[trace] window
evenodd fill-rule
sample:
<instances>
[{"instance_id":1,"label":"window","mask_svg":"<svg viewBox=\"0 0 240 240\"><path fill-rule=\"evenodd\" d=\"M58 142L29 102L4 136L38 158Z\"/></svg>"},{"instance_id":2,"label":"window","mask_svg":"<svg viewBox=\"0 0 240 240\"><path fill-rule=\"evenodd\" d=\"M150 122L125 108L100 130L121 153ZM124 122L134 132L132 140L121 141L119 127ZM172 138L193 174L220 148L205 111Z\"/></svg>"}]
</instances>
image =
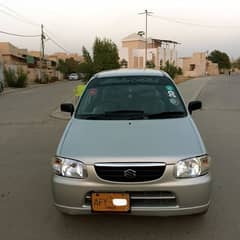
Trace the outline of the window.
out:
<instances>
[{"instance_id":1,"label":"window","mask_svg":"<svg viewBox=\"0 0 240 240\"><path fill-rule=\"evenodd\" d=\"M190 71L194 71L196 67L196 65L194 64L190 64Z\"/></svg>"},{"instance_id":2,"label":"window","mask_svg":"<svg viewBox=\"0 0 240 240\"><path fill-rule=\"evenodd\" d=\"M171 81L166 77L127 76L128 77L118 77L96 78L91 81L87 87L83 95L77 108L75 117L80 118L85 118L86 115L103 115L107 113L126 113L126 115L122 114L121 116L115 115L116 119L120 117L119 119L124 119L124 117L129 117L129 114L139 113L146 114L157 114L165 112L180 112L181 116L186 114L185 108L176 88Z\"/></svg>"}]
</instances>

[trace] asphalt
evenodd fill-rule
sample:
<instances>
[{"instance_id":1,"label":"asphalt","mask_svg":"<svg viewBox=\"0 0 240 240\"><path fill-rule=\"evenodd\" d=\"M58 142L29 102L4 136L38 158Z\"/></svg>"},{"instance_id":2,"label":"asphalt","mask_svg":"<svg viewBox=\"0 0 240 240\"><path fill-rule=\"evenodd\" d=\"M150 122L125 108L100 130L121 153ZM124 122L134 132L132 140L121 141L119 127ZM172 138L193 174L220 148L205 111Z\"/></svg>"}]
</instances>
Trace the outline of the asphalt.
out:
<instances>
[{"instance_id":1,"label":"asphalt","mask_svg":"<svg viewBox=\"0 0 240 240\"><path fill-rule=\"evenodd\" d=\"M10 94L0 95L0 239L8 240L31 240L46 239L57 240L66 239L70 240L81 239L109 239L113 240L134 239L176 239L181 240L214 239L218 240L229 239L239 239L240 231L240 217L239 213L240 191L240 182L238 178L240 168L239 159L239 149L240 129L239 125L240 113L240 75L233 75L229 77L225 75L216 77L192 80L184 83L179 86L187 102L196 98L203 101L203 110L195 112L193 115L208 150L213 159L213 175L214 179L212 195L212 203L208 213L204 216L164 217L139 217L114 215L102 216L65 216L59 213L53 206L50 181L51 175L50 161L56 150L57 145L67 121L50 117L61 102L71 98L76 82L64 82L59 84L18 91Z\"/></svg>"}]
</instances>

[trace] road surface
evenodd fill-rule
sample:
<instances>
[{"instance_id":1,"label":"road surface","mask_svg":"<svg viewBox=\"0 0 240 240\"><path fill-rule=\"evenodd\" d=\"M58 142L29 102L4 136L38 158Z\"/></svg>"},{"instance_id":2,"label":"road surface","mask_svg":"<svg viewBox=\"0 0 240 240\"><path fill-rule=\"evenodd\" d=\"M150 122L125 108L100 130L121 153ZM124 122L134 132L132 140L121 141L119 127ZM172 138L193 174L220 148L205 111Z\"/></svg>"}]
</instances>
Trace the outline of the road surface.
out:
<instances>
[{"instance_id":1,"label":"road surface","mask_svg":"<svg viewBox=\"0 0 240 240\"><path fill-rule=\"evenodd\" d=\"M203 217L190 216L178 217L145 217L110 215L106 216L63 216L53 207L50 183L51 174L50 161L55 152L59 139L67 121L50 118L50 114L59 104L72 95L72 90L77 83L68 82L31 89L21 90L17 92L0 96L0 239L5 240L44 240L70 240L85 239L110 240L173 239L183 240L214 239L218 240L225 239L239 239L240 233L240 182L238 178L240 170L240 163L239 159L240 151L239 143L240 135L240 75L234 75L230 76L222 76L188 82L180 86L188 102L199 94L198 99L203 100L203 110L197 112L193 115L209 152L213 159L213 172L214 180L211 206L209 212Z\"/></svg>"}]
</instances>

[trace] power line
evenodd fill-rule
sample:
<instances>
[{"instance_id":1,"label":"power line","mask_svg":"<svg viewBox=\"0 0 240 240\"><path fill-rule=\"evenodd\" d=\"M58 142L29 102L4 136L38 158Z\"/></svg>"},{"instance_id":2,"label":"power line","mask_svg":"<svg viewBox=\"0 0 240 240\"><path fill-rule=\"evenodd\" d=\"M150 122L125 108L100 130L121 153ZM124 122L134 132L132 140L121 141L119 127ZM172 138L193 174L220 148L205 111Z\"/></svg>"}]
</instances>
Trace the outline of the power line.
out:
<instances>
[{"instance_id":1,"label":"power line","mask_svg":"<svg viewBox=\"0 0 240 240\"><path fill-rule=\"evenodd\" d=\"M165 17L158 15L154 15L151 17L156 18L166 21L171 22L173 22L178 24L189 25L198 27L211 28L219 29L226 28L240 28L240 26L224 25L208 25L196 23L190 22L183 20L176 19L167 17Z\"/></svg>"},{"instance_id":2,"label":"power line","mask_svg":"<svg viewBox=\"0 0 240 240\"><path fill-rule=\"evenodd\" d=\"M0 12L4 13L4 14L12 17L19 21L39 27L40 26L41 26L40 24L33 21L27 18L13 9L2 3L0 3L0 6L5 9L0 9ZM45 28L44 28L46 33L47 33L46 35L48 38L50 40L57 46L64 51L68 53L70 51L68 51L59 43L52 37L49 35L53 35L55 38L55 34L54 34ZM26 35L9 33L2 31L0 32L10 35L22 37L38 37L43 35Z\"/></svg>"},{"instance_id":3,"label":"power line","mask_svg":"<svg viewBox=\"0 0 240 240\"><path fill-rule=\"evenodd\" d=\"M2 31L0 29L0 33L1 33L13 36L22 37L39 37L42 35L29 35L19 34L13 33Z\"/></svg>"},{"instance_id":4,"label":"power line","mask_svg":"<svg viewBox=\"0 0 240 240\"><path fill-rule=\"evenodd\" d=\"M49 33L46 34L46 35L50 41L51 41L57 46L65 52L68 53L70 52L60 44L49 35Z\"/></svg>"},{"instance_id":5,"label":"power line","mask_svg":"<svg viewBox=\"0 0 240 240\"><path fill-rule=\"evenodd\" d=\"M31 25L39 27L41 25L27 18L13 9L4 4L0 3L0 6L4 8L4 10L2 9L0 9L0 13L1 12L16 19L16 20L21 21L25 23L31 24ZM50 40L57 46L61 49L66 52L69 52L60 44L52 37L49 36L52 35L55 37L55 34L54 34L45 28L44 28L46 33L47 33L46 35L48 38ZM19 34L11 34L11 33L8 35L13 35L15 36ZM10 13L6 11L6 10L10 11ZM42 35L37 35L38 37ZM20 34L19 36L21 36Z\"/></svg>"},{"instance_id":6,"label":"power line","mask_svg":"<svg viewBox=\"0 0 240 240\"><path fill-rule=\"evenodd\" d=\"M0 9L0 12L15 19L24 23L30 24L31 25L39 27L40 24L38 24L28 19L24 16L18 13L14 10L13 10L7 6L2 4L0 4L1 7L5 9Z\"/></svg>"}]
</instances>

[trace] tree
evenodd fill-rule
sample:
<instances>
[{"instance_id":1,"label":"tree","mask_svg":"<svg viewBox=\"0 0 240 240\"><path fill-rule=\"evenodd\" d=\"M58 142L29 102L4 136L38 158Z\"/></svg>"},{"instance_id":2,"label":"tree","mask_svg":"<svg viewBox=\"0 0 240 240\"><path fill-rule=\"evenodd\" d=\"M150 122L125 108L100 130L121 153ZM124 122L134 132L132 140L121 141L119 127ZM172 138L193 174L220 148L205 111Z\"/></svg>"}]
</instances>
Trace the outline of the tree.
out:
<instances>
[{"instance_id":1,"label":"tree","mask_svg":"<svg viewBox=\"0 0 240 240\"><path fill-rule=\"evenodd\" d=\"M92 57L85 47L84 46L82 51L83 53L84 62L79 65L79 71L85 74L85 80L87 81L96 73L100 71L120 68L118 50L116 44L114 43L109 39L104 38L102 41L100 38L96 38L94 43L93 46L93 55Z\"/></svg>"},{"instance_id":2,"label":"tree","mask_svg":"<svg viewBox=\"0 0 240 240\"><path fill-rule=\"evenodd\" d=\"M231 68L231 64L229 56L224 52L222 52L218 50L213 50L215 51L212 51L208 57L208 60L212 61L213 63L217 63L218 65L219 70L229 69Z\"/></svg>"},{"instance_id":3,"label":"tree","mask_svg":"<svg viewBox=\"0 0 240 240\"><path fill-rule=\"evenodd\" d=\"M174 65L175 64L172 64L168 61L167 61L164 67L160 67L160 69L168 73L173 80L177 75L181 75L182 74L182 70L179 66L179 68Z\"/></svg>"},{"instance_id":4,"label":"tree","mask_svg":"<svg viewBox=\"0 0 240 240\"><path fill-rule=\"evenodd\" d=\"M79 68L79 62L77 62L74 58L70 58L65 60L60 59L58 64L57 69L58 70L66 76L70 74L71 73L77 73Z\"/></svg>"}]
</instances>

